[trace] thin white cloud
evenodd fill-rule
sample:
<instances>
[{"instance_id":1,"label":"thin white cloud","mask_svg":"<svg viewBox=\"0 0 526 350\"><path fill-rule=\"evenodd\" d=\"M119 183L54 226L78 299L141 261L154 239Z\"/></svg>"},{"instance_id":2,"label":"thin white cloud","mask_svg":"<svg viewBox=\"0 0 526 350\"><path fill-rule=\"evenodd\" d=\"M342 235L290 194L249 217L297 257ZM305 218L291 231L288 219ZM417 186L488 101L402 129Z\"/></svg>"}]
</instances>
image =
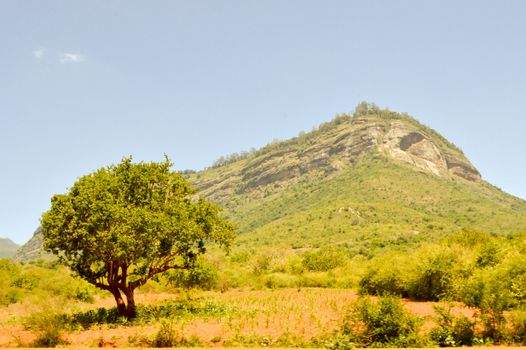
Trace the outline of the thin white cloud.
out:
<instances>
[{"instance_id":1,"label":"thin white cloud","mask_svg":"<svg viewBox=\"0 0 526 350\"><path fill-rule=\"evenodd\" d=\"M44 48L39 48L32 51L33 56L38 59L42 58L47 52L48 51Z\"/></svg>"},{"instance_id":2,"label":"thin white cloud","mask_svg":"<svg viewBox=\"0 0 526 350\"><path fill-rule=\"evenodd\" d=\"M78 53L64 53L60 55L59 60L62 63L80 63L84 61L85 61L85 55Z\"/></svg>"}]
</instances>

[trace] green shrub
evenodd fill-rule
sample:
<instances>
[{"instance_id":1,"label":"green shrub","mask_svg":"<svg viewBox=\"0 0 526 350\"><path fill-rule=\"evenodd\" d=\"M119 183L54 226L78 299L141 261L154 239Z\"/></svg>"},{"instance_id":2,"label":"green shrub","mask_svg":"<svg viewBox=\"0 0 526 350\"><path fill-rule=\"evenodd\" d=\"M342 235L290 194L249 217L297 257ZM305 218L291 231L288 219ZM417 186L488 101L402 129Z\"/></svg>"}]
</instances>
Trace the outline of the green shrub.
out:
<instances>
[{"instance_id":1,"label":"green shrub","mask_svg":"<svg viewBox=\"0 0 526 350\"><path fill-rule=\"evenodd\" d=\"M438 315L435 319L436 325L430 332L431 339L436 342L440 347L473 346L475 340L475 322L470 321L466 316L459 317L452 315L450 307L446 308L435 306L433 307Z\"/></svg>"},{"instance_id":2,"label":"green shrub","mask_svg":"<svg viewBox=\"0 0 526 350\"><path fill-rule=\"evenodd\" d=\"M200 288L206 290L212 289L216 286L218 279L218 272L216 266L203 260L199 260L194 268L187 270L177 270L169 271L167 274L168 283L174 287L185 288Z\"/></svg>"},{"instance_id":3,"label":"green shrub","mask_svg":"<svg viewBox=\"0 0 526 350\"><path fill-rule=\"evenodd\" d=\"M315 251L308 251L303 254L302 264L307 270L314 271L328 271L341 266L348 260L347 256L340 250L336 248L332 247L324 247L320 249Z\"/></svg>"},{"instance_id":4,"label":"green shrub","mask_svg":"<svg viewBox=\"0 0 526 350\"><path fill-rule=\"evenodd\" d=\"M66 340L62 337L67 325L65 318L60 311L61 307L52 303L51 304L42 306L42 309L32 314L24 320L24 326L32 331L36 335L36 339L29 345L32 347L37 347L41 348L54 347L67 344Z\"/></svg>"},{"instance_id":5,"label":"green shrub","mask_svg":"<svg viewBox=\"0 0 526 350\"><path fill-rule=\"evenodd\" d=\"M255 275L261 275L271 271L275 258L275 257L273 253L265 252L259 254L258 254L253 262L252 270Z\"/></svg>"},{"instance_id":6,"label":"green shrub","mask_svg":"<svg viewBox=\"0 0 526 350\"><path fill-rule=\"evenodd\" d=\"M360 294L378 295L382 295L386 294L395 295L406 297L409 295L408 284L407 280L411 278L411 271L408 270L413 266L404 257L398 254L388 254L376 258L371 261L363 276L359 282L359 290Z\"/></svg>"},{"instance_id":7,"label":"green shrub","mask_svg":"<svg viewBox=\"0 0 526 350\"><path fill-rule=\"evenodd\" d=\"M476 260L477 267L482 268L490 267L494 266L498 264L502 258L501 256L502 250L502 244L498 244L497 241L490 241L482 246L479 250Z\"/></svg>"},{"instance_id":8,"label":"green shrub","mask_svg":"<svg viewBox=\"0 0 526 350\"><path fill-rule=\"evenodd\" d=\"M266 288L274 289L281 288L288 288L297 286L298 282L298 278L295 276L291 276L286 274L280 273L273 273L265 276L261 278L263 283Z\"/></svg>"},{"instance_id":9,"label":"green shrub","mask_svg":"<svg viewBox=\"0 0 526 350\"><path fill-rule=\"evenodd\" d=\"M446 247L434 247L434 249L422 250L418 255L416 261L416 274L409 287L409 297L415 300L436 301L453 294L454 288L453 280L458 272L456 270L462 266L457 254L453 251L444 249Z\"/></svg>"},{"instance_id":10,"label":"green shrub","mask_svg":"<svg viewBox=\"0 0 526 350\"><path fill-rule=\"evenodd\" d=\"M31 347L40 348L54 348L60 345L64 345L68 343L63 337L62 330L60 326L54 325L48 325L47 327L39 332L36 339L30 344Z\"/></svg>"},{"instance_id":11,"label":"green shrub","mask_svg":"<svg viewBox=\"0 0 526 350\"><path fill-rule=\"evenodd\" d=\"M215 316L221 316L237 311L234 307L228 308L226 305L204 300L180 301L174 300L167 300L157 305L138 305L135 318L132 323L128 322L125 318L119 317L116 307L110 309L102 308L80 312L64 316L71 327L81 326L82 328L87 329L93 325L108 324L134 324L154 321L162 319L186 318L201 317L205 318Z\"/></svg>"},{"instance_id":12,"label":"green shrub","mask_svg":"<svg viewBox=\"0 0 526 350\"><path fill-rule=\"evenodd\" d=\"M507 331L506 337L508 341L515 344L519 344L523 345L526 344L526 310L515 310L510 313L509 318L509 327Z\"/></svg>"},{"instance_id":13,"label":"green shrub","mask_svg":"<svg viewBox=\"0 0 526 350\"><path fill-rule=\"evenodd\" d=\"M421 322L421 319L411 314L405 310L399 299L389 296L379 297L378 302L374 302L369 299L361 299L352 306L350 313L346 316L342 329L342 334L348 336L349 342L354 343L358 346L363 347L417 347L425 345L425 340L421 338L418 333Z\"/></svg>"},{"instance_id":14,"label":"green shrub","mask_svg":"<svg viewBox=\"0 0 526 350\"><path fill-rule=\"evenodd\" d=\"M167 347L175 347L177 344L177 333L174 328L172 323L164 320L161 323L160 328L155 337L152 343L152 347L160 347L162 348Z\"/></svg>"},{"instance_id":15,"label":"green shrub","mask_svg":"<svg viewBox=\"0 0 526 350\"><path fill-rule=\"evenodd\" d=\"M69 323L74 326L78 325L85 329L86 329L95 324L115 324L121 322L116 308L112 308L108 309L104 308L98 308L98 309L81 312L76 313L69 316Z\"/></svg>"}]
</instances>

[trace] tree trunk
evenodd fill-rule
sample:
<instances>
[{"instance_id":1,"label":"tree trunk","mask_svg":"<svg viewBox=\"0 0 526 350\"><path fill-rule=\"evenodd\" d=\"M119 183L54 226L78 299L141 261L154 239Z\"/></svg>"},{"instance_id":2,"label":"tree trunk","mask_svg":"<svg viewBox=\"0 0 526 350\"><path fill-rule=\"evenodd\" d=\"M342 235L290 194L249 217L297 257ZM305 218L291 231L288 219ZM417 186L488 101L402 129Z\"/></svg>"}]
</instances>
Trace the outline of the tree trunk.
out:
<instances>
[{"instance_id":1,"label":"tree trunk","mask_svg":"<svg viewBox=\"0 0 526 350\"><path fill-rule=\"evenodd\" d=\"M119 316L127 317L126 313L127 309L127 307L123 299L119 290L120 289L115 288L115 289L110 290L114 297L117 305L117 308Z\"/></svg>"},{"instance_id":2,"label":"tree trunk","mask_svg":"<svg viewBox=\"0 0 526 350\"><path fill-rule=\"evenodd\" d=\"M112 286L106 289L112 293L114 297L117 305L118 316L125 317L128 319L133 319L136 315L136 307L134 297L134 286L122 287ZM123 293L126 298L126 302L122 295Z\"/></svg>"},{"instance_id":3,"label":"tree trunk","mask_svg":"<svg viewBox=\"0 0 526 350\"><path fill-rule=\"evenodd\" d=\"M134 318L136 315L136 307L134 299L134 289L133 289L129 287L127 289L123 291L126 297L127 301L127 305L125 313L126 313L125 317L129 319Z\"/></svg>"}]
</instances>

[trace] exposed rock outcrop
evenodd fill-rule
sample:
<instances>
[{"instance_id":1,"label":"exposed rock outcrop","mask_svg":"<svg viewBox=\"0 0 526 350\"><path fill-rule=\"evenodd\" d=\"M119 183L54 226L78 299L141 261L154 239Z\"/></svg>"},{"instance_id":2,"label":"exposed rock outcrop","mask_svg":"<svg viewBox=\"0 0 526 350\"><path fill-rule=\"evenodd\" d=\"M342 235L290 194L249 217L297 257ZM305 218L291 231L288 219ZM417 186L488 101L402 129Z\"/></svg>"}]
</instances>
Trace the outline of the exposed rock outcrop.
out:
<instances>
[{"instance_id":1,"label":"exposed rock outcrop","mask_svg":"<svg viewBox=\"0 0 526 350\"><path fill-rule=\"evenodd\" d=\"M450 179L456 177L469 181L477 182L481 180L480 174L461 152L435 132L408 118L385 118L362 116L351 118L346 122L315 131L302 139L291 140L272 145L269 149L248 159L241 160L233 167L226 166L221 170L222 177L193 177L192 181L199 186L206 197L220 203L232 193L242 194L247 192L266 193L294 184L303 175L321 171L328 174L356 164L364 157L373 153L383 154L389 161L404 162L436 176Z\"/></svg>"},{"instance_id":2,"label":"exposed rock outcrop","mask_svg":"<svg viewBox=\"0 0 526 350\"><path fill-rule=\"evenodd\" d=\"M30 261L40 259L51 259L54 257L50 254L45 252L42 247L43 243L42 228L38 227L35 231L31 239L23 245L18 249L13 257L13 260L18 261Z\"/></svg>"}]
</instances>

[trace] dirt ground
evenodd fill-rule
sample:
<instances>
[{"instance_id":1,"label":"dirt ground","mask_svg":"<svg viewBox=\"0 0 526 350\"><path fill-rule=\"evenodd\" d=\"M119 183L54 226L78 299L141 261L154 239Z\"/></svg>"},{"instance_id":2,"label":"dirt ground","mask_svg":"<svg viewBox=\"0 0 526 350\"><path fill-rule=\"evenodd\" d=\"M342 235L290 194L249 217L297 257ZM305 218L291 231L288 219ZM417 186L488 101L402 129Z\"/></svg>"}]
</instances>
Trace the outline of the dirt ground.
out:
<instances>
[{"instance_id":1,"label":"dirt ground","mask_svg":"<svg viewBox=\"0 0 526 350\"><path fill-rule=\"evenodd\" d=\"M198 339L201 344L212 347L235 346L229 339L244 337L244 339L266 339L291 338L307 340L332 333L340 325L349 307L358 297L355 291L327 289L285 289L283 290L232 290L224 293L216 292L203 292L196 296L221 305L228 305L232 310L223 315L215 317L194 317L170 320L173 328L179 337ZM74 348L95 347L132 347L146 345L145 339L153 339L160 328L160 321L143 325L119 326L94 326L88 329L65 332L64 339L68 342L65 346ZM27 347L36 337L36 332L25 328L22 320L32 313L17 305L5 310L0 310L4 315L0 317L0 347ZM426 319L426 327L431 327L434 314L433 305L446 305L441 303L402 301L406 307L411 312ZM181 295L166 293L146 293L137 295L137 303L142 304L156 304L163 300L177 298ZM79 309L93 309L101 307L113 307L114 302L112 298L103 298L92 304L80 305ZM452 309L454 314L472 317L474 311L457 303Z\"/></svg>"}]
</instances>

